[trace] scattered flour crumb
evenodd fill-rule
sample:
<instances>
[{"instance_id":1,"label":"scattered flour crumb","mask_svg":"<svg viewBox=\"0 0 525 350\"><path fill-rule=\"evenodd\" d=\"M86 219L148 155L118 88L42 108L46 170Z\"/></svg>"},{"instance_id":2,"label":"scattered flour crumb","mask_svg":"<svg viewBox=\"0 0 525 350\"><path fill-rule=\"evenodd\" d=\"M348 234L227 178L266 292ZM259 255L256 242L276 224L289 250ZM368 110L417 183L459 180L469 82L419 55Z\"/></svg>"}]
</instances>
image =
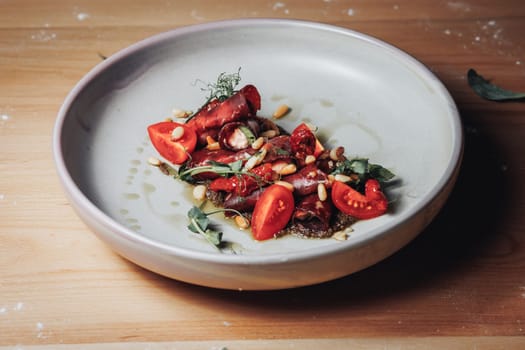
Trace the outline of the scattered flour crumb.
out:
<instances>
[{"instance_id":1,"label":"scattered flour crumb","mask_svg":"<svg viewBox=\"0 0 525 350\"><path fill-rule=\"evenodd\" d=\"M0 315L4 314L8 314L6 313L8 312L6 307L2 306L4 307L0 307Z\"/></svg>"},{"instance_id":2,"label":"scattered flour crumb","mask_svg":"<svg viewBox=\"0 0 525 350\"><path fill-rule=\"evenodd\" d=\"M24 303L22 302L17 302L13 308L14 311L21 311L24 307Z\"/></svg>"},{"instance_id":3,"label":"scattered flour crumb","mask_svg":"<svg viewBox=\"0 0 525 350\"><path fill-rule=\"evenodd\" d=\"M0 200L4 200L5 199L5 195L4 194L0 194Z\"/></svg>"},{"instance_id":4,"label":"scattered flour crumb","mask_svg":"<svg viewBox=\"0 0 525 350\"><path fill-rule=\"evenodd\" d=\"M514 63L517 65L521 65L521 61L519 60L518 60Z\"/></svg>"},{"instance_id":5,"label":"scattered flour crumb","mask_svg":"<svg viewBox=\"0 0 525 350\"><path fill-rule=\"evenodd\" d=\"M38 333L37 334L37 338L47 338L47 337L44 333L43 329L44 331L44 327L45 328L43 324L44 323L38 322L36 324L36 329Z\"/></svg>"},{"instance_id":6,"label":"scattered flour crumb","mask_svg":"<svg viewBox=\"0 0 525 350\"><path fill-rule=\"evenodd\" d=\"M192 18L193 18L197 20L202 21L206 19L204 17L199 15L197 11L198 10L193 9L190 14Z\"/></svg>"},{"instance_id":7,"label":"scattered flour crumb","mask_svg":"<svg viewBox=\"0 0 525 350\"><path fill-rule=\"evenodd\" d=\"M231 326L231 323L227 321L223 321L223 325L227 327Z\"/></svg>"},{"instance_id":8,"label":"scattered flour crumb","mask_svg":"<svg viewBox=\"0 0 525 350\"><path fill-rule=\"evenodd\" d=\"M395 4L394 6L393 4L393 10L397 10L395 11L399 10L399 5Z\"/></svg>"},{"instance_id":9,"label":"scattered flour crumb","mask_svg":"<svg viewBox=\"0 0 525 350\"><path fill-rule=\"evenodd\" d=\"M470 12L471 10L470 6L467 4L463 2L457 1L449 1L448 4L447 4L450 9L455 10L460 10L466 12Z\"/></svg>"},{"instance_id":10,"label":"scattered flour crumb","mask_svg":"<svg viewBox=\"0 0 525 350\"><path fill-rule=\"evenodd\" d=\"M36 41L43 42L47 42L53 40L57 38L57 34L46 30L41 30L36 33L31 35L31 39Z\"/></svg>"},{"instance_id":11,"label":"scattered flour crumb","mask_svg":"<svg viewBox=\"0 0 525 350\"><path fill-rule=\"evenodd\" d=\"M83 21L91 17L90 16L88 13L81 12L76 14L76 17L78 21Z\"/></svg>"},{"instance_id":12,"label":"scattered flour crumb","mask_svg":"<svg viewBox=\"0 0 525 350\"><path fill-rule=\"evenodd\" d=\"M353 16L355 13L354 9L350 8L347 10L347 15L349 16Z\"/></svg>"},{"instance_id":13,"label":"scattered flour crumb","mask_svg":"<svg viewBox=\"0 0 525 350\"><path fill-rule=\"evenodd\" d=\"M289 14L290 10L286 8L286 4L282 2L275 2L272 7L272 10L275 11L282 9L285 14Z\"/></svg>"},{"instance_id":14,"label":"scattered flour crumb","mask_svg":"<svg viewBox=\"0 0 525 350\"><path fill-rule=\"evenodd\" d=\"M449 29L445 29L444 32L444 34L449 35L451 35L451 30Z\"/></svg>"},{"instance_id":15,"label":"scattered flour crumb","mask_svg":"<svg viewBox=\"0 0 525 350\"><path fill-rule=\"evenodd\" d=\"M285 7L286 5L284 3L280 2L275 2L277 3L274 3L272 8L274 11Z\"/></svg>"},{"instance_id":16,"label":"scattered flour crumb","mask_svg":"<svg viewBox=\"0 0 525 350\"><path fill-rule=\"evenodd\" d=\"M11 118L10 116L6 114L2 114L1 116L0 114L0 119L3 121L7 121Z\"/></svg>"}]
</instances>

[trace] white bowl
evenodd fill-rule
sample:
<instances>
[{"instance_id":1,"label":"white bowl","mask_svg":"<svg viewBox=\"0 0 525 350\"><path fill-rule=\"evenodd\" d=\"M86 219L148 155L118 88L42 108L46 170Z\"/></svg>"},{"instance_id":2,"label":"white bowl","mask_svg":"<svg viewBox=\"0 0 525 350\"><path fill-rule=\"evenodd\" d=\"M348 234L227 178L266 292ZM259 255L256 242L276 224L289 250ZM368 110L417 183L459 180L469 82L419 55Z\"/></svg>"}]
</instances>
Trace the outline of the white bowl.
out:
<instances>
[{"instance_id":1,"label":"white bowl","mask_svg":"<svg viewBox=\"0 0 525 350\"><path fill-rule=\"evenodd\" d=\"M400 249L422 231L444 204L455 182L462 155L463 144L461 123L453 100L440 81L421 63L391 45L357 32L323 24L298 21L262 19L248 19L211 23L181 28L154 36L130 46L101 62L78 83L67 97L58 115L54 132L53 148L59 176L69 200L80 216L94 232L120 255L151 271L189 283L218 288L246 290L282 289L319 283L347 275L376 263ZM247 232L240 231L219 217L211 219L222 228L226 240L236 242L241 249L235 254L220 252L187 229L186 213L193 204L187 185L162 174L147 164L148 157L158 155L147 139L146 127L169 116L174 108L196 109L203 103L206 97L198 81L214 82L220 72L234 72L241 67L241 85L251 83L257 86L262 96L261 116L269 116L278 105L286 102L294 111L279 123L289 130L304 120L317 124L328 145L345 145L347 155L365 157L396 172L398 181L386 191L394 202L388 215L356 223L348 240L342 242L334 239L303 239L291 236L263 242L255 242Z\"/></svg>"}]
</instances>

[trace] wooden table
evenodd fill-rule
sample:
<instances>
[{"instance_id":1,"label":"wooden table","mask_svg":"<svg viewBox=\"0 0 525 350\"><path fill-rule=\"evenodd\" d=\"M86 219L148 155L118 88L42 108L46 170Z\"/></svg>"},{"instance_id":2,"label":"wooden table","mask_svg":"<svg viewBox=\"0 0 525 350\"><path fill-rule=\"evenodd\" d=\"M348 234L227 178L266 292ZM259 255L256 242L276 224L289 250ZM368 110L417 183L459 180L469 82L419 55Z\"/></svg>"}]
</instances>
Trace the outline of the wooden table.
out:
<instances>
[{"instance_id":1,"label":"wooden table","mask_svg":"<svg viewBox=\"0 0 525 350\"><path fill-rule=\"evenodd\" d=\"M501 103L486 101L472 92L466 81L466 70L473 68L494 82L509 89L525 91L525 5L522 0L407 1L383 1L301 0L267 1L201 0L197 1L47 0L2 0L0 8L0 348L21 349L195 349L317 349L331 347L337 349L512 349L525 348L525 135L525 102ZM51 136L56 114L65 96L80 78L105 57L147 36L186 25L241 17L269 17L314 20L357 30L394 44L426 64L448 86L461 112L466 132L465 159L457 185L443 212L415 241L390 258L366 270L343 279L311 287L273 292L238 292L207 289L160 277L123 260L96 238L77 217L66 200L55 173L51 150Z\"/></svg>"}]
</instances>

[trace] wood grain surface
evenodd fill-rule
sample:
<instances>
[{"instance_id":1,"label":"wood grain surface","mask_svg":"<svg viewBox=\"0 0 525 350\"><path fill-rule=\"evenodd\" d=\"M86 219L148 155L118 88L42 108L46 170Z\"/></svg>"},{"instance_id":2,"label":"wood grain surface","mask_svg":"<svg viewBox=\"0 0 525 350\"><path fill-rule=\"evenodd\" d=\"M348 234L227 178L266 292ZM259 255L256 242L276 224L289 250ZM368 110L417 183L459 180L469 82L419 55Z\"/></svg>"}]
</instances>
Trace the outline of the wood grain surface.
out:
<instances>
[{"instance_id":1,"label":"wood grain surface","mask_svg":"<svg viewBox=\"0 0 525 350\"><path fill-rule=\"evenodd\" d=\"M398 1L289 0L273 1L198 0L194 1L2 0L0 8L0 347L8 349L218 349L317 348L444 349L525 349L525 106L525 102L499 103L484 100L473 93L466 82L466 70L473 68L494 82L511 90L525 91L525 4L522 0ZM108 56L143 38L182 26L217 20L248 17L267 17L311 20L350 28L376 37L403 49L428 66L447 86L459 107L465 129L465 158L456 188L441 214L416 240L390 258L366 270L329 283L298 289L268 292L235 292L202 288L163 278L123 260L96 238L78 218L67 201L56 177L51 149L51 136L56 115L64 98L80 78L101 61L101 56Z\"/></svg>"}]
</instances>

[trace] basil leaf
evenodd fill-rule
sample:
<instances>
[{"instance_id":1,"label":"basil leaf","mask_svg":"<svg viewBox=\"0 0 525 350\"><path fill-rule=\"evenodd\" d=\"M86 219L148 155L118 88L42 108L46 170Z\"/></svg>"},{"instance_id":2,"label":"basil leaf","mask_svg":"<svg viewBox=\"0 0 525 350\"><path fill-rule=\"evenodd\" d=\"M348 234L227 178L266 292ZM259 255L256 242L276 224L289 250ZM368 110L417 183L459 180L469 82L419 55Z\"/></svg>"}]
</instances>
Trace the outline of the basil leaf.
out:
<instances>
[{"instance_id":1,"label":"basil leaf","mask_svg":"<svg viewBox=\"0 0 525 350\"><path fill-rule=\"evenodd\" d=\"M390 180L396 175L389 170L377 164L370 164L369 168L369 172L372 177L376 179L380 182L386 182Z\"/></svg>"},{"instance_id":2,"label":"basil leaf","mask_svg":"<svg viewBox=\"0 0 525 350\"><path fill-rule=\"evenodd\" d=\"M525 93L519 92L515 92L508 90L502 88L498 86L493 84L482 76L477 73L474 69L469 69L467 74L468 82L471 88L480 96L486 99L494 101L517 100L525 99Z\"/></svg>"},{"instance_id":3,"label":"basil leaf","mask_svg":"<svg viewBox=\"0 0 525 350\"><path fill-rule=\"evenodd\" d=\"M332 173L332 175L341 174L349 175L352 174L356 174L360 177L358 183L365 181L369 178L374 178L380 182L386 182L390 180L395 177L394 173L378 164L373 164L369 163L368 159L364 158L355 158L353 159L348 159L342 162L336 167Z\"/></svg>"},{"instance_id":4,"label":"basil leaf","mask_svg":"<svg viewBox=\"0 0 525 350\"><path fill-rule=\"evenodd\" d=\"M350 161L349 165L349 169L355 173L361 175L362 175L366 173L368 169L368 159L367 159L357 158L359 159L354 159Z\"/></svg>"}]
</instances>

